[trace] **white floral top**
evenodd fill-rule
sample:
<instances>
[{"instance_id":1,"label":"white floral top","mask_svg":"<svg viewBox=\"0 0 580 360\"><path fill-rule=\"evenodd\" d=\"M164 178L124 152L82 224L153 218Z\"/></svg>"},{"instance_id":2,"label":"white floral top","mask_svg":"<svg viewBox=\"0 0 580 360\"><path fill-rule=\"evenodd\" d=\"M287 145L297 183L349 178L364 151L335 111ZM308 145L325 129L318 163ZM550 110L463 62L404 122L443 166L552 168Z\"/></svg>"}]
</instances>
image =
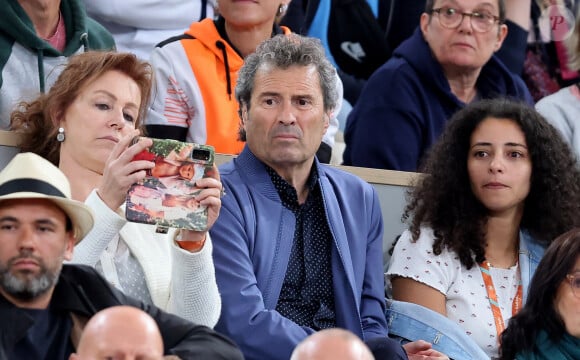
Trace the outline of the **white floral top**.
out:
<instances>
[{"instance_id":1,"label":"white floral top","mask_svg":"<svg viewBox=\"0 0 580 360\"><path fill-rule=\"evenodd\" d=\"M398 276L410 278L434 288L445 295L447 317L459 324L472 339L492 358L498 356L498 346L497 331L480 269L477 265L468 270L461 264L457 255L445 248L439 256L433 254L432 247L434 239L432 229L422 227L420 236L416 243L411 242L411 234L406 230L396 244L387 274L389 277ZM520 278L518 265L509 269L491 268L490 270L505 326L512 315L512 303L515 296Z\"/></svg>"}]
</instances>

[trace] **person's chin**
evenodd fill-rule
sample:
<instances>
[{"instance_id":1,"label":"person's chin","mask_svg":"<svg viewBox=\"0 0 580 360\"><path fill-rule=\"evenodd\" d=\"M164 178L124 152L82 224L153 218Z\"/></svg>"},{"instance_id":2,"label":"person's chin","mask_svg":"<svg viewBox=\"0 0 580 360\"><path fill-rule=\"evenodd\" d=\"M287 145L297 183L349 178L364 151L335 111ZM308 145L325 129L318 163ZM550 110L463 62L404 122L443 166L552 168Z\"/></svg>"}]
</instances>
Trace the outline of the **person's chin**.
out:
<instances>
[{"instance_id":1,"label":"person's chin","mask_svg":"<svg viewBox=\"0 0 580 360\"><path fill-rule=\"evenodd\" d=\"M450 50L448 59L446 62L454 67L469 70L477 69L482 67L481 61L478 61L473 54L468 51L460 51Z\"/></svg>"},{"instance_id":2,"label":"person's chin","mask_svg":"<svg viewBox=\"0 0 580 360\"><path fill-rule=\"evenodd\" d=\"M303 153L298 151L286 149L286 151L283 151L273 152L271 157L276 161L279 162L293 163L302 161L305 157Z\"/></svg>"}]
</instances>

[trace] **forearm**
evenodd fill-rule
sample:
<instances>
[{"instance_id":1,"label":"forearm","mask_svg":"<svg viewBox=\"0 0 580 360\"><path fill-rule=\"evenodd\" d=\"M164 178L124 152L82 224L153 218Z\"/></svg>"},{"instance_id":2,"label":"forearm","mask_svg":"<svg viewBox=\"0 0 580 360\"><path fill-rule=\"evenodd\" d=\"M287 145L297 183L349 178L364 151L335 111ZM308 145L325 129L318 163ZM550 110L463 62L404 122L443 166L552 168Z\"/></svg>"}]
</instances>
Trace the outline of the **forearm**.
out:
<instances>
[{"instance_id":1,"label":"forearm","mask_svg":"<svg viewBox=\"0 0 580 360\"><path fill-rule=\"evenodd\" d=\"M168 307L169 311L193 322L213 328L219 319L221 308L221 298L217 286L212 255L213 248L211 238L208 233L202 249L198 252L190 252L180 248L174 243L170 244L173 260L171 290Z\"/></svg>"},{"instance_id":2,"label":"forearm","mask_svg":"<svg viewBox=\"0 0 580 360\"><path fill-rule=\"evenodd\" d=\"M155 71L155 87L151 93L150 106L144 123L150 136L160 138L168 138L183 141L187 134L187 129L191 120L193 106L190 102L194 97L188 88L183 87L190 81L195 81L184 74L191 74L188 61L180 46L170 44L162 48L155 48L151 55L150 61ZM168 106L172 111L167 111Z\"/></svg>"},{"instance_id":3,"label":"forearm","mask_svg":"<svg viewBox=\"0 0 580 360\"><path fill-rule=\"evenodd\" d=\"M522 28L528 30L530 26L530 22L531 0L505 0L506 14L506 19L510 20Z\"/></svg>"}]
</instances>

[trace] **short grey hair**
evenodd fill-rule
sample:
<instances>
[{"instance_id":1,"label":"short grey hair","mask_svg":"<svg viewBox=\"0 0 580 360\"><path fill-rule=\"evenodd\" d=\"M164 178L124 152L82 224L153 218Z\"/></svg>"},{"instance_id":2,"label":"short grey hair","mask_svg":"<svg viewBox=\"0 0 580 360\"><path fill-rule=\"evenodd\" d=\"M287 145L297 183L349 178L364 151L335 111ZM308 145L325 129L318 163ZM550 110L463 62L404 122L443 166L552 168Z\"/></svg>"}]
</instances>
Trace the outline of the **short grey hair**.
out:
<instances>
[{"instance_id":1,"label":"short grey hair","mask_svg":"<svg viewBox=\"0 0 580 360\"><path fill-rule=\"evenodd\" d=\"M326 57L324 49L319 39L292 34L280 34L269 39L260 44L254 53L248 56L239 72L235 92L240 108L240 119L242 107L245 106L249 109L256 74L259 69L267 65L277 69L287 69L293 66L307 66L314 65L317 71L323 96L323 104L325 112L334 110L338 102L338 88L336 70ZM240 124L239 135L240 140L245 141L246 135L242 125Z\"/></svg>"}]
</instances>

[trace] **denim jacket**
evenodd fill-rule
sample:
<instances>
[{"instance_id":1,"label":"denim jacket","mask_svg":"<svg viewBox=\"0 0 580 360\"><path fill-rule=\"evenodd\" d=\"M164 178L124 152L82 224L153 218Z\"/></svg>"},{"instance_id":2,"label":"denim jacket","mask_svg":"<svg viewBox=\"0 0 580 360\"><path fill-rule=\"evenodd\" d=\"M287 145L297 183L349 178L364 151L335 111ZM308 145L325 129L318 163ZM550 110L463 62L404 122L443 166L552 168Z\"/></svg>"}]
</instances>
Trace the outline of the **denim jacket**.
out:
<instances>
[{"instance_id":1,"label":"denim jacket","mask_svg":"<svg viewBox=\"0 0 580 360\"><path fill-rule=\"evenodd\" d=\"M472 339L468 337L463 329L457 324L443 315L417 304L399 301L388 300L386 315L389 332L389 336L406 341L424 340L432 343L434 349L444 353L452 359L471 360L489 359L486 354ZM525 231L520 231L520 239L519 260L523 293L523 302L526 302L529 285L532 277L543 255L545 247L536 241Z\"/></svg>"}]
</instances>

